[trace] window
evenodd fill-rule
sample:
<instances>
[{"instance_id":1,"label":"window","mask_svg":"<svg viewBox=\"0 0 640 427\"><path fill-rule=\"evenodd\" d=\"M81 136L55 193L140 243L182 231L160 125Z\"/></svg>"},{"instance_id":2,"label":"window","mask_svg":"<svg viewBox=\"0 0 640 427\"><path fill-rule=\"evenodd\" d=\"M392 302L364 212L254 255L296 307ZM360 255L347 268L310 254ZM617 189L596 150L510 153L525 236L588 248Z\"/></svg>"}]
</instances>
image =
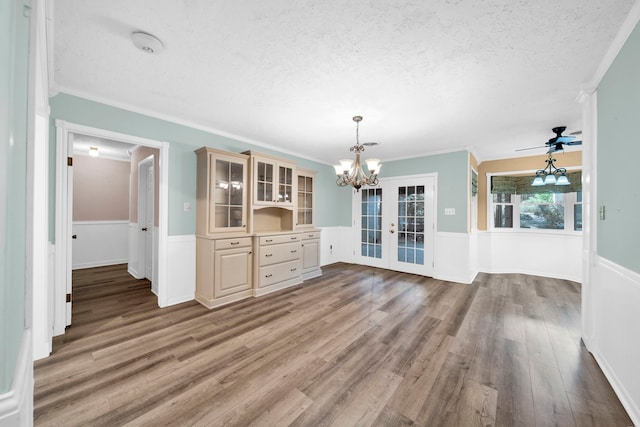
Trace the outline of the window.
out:
<instances>
[{"instance_id":1,"label":"window","mask_svg":"<svg viewBox=\"0 0 640 427\"><path fill-rule=\"evenodd\" d=\"M491 208L493 229L530 230L534 229L547 230L582 231L582 209L581 172L569 174L571 186L555 187L531 187L532 176L495 176L491 178Z\"/></svg>"}]
</instances>

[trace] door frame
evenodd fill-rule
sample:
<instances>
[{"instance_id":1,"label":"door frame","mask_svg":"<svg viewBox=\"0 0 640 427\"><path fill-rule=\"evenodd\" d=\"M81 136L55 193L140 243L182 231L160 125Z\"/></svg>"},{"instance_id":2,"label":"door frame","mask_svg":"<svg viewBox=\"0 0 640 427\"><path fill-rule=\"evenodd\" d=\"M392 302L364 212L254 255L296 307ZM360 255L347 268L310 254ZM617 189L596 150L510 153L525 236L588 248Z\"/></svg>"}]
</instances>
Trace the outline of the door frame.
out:
<instances>
[{"instance_id":1,"label":"door frame","mask_svg":"<svg viewBox=\"0 0 640 427\"><path fill-rule=\"evenodd\" d=\"M433 179L433 209L432 213L433 219L433 224L431 248L433 255L432 266L428 268L431 275L426 277L435 277L435 260L437 256L437 211L438 172L433 173L428 173L412 175L386 177L379 179L379 184L375 186L366 188L388 188L389 185L396 181L422 179ZM354 248L353 253L353 262L360 262L362 257L359 255L361 236L361 229L358 225L360 224L361 197L360 192L352 190L352 223ZM367 265L380 268L391 269L391 247L389 246L389 253L383 255L382 259L371 258L369 263L362 265ZM390 212L385 209L384 198L383 201L383 212ZM427 248L427 243L425 240L425 252ZM426 274L411 272L411 274ZM425 231L425 238L427 233Z\"/></svg>"},{"instance_id":2,"label":"door frame","mask_svg":"<svg viewBox=\"0 0 640 427\"><path fill-rule=\"evenodd\" d=\"M66 299L68 281L71 277L71 217L68 205L71 201L67 190L68 176L67 159L70 153L67 144L70 134L79 134L115 140L137 145L147 146L159 149L160 153L159 164L159 193L158 272L158 306L163 307L168 304L169 286L167 279L168 275L168 211L169 143L120 133L78 124L72 123L57 119L55 123L56 127L56 189L55 216L55 279L53 295L54 317L54 335L60 335L65 333L67 313L70 308L71 303L67 304ZM41 297L46 299L46 294Z\"/></svg>"}]
</instances>

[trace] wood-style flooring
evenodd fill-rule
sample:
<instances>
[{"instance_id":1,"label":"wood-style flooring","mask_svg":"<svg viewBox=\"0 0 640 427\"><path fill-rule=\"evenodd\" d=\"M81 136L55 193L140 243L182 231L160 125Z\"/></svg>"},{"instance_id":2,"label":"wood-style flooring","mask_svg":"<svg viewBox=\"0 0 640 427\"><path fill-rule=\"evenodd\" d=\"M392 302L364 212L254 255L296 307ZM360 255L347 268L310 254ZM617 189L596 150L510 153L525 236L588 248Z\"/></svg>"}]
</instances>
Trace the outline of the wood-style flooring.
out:
<instances>
[{"instance_id":1,"label":"wood-style flooring","mask_svg":"<svg viewBox=\"0 0 640 427\"><path fill-rule=\"evenodd\" d=\"M73 323L65 335L55 338L53 355L35 363L34 419L36 425L118 425L355 426L628 426L633 425L600 369L580 341L580 286L574 282L516 274L479 275L472 285L457 284L419 276L348 264L325 266L323 276L286 290L209 311L194 301L160 309L147 281L131 279L124 265L74 271Z\"/></svg>"}]
</instances>

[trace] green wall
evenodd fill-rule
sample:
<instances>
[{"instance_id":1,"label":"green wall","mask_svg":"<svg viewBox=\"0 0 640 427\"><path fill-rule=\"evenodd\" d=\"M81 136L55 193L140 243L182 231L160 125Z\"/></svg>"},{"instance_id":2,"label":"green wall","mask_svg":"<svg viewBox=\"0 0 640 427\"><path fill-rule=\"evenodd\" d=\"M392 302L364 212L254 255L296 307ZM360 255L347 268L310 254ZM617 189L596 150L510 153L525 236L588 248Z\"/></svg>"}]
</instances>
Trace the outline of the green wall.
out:
<instances>
[{"instance_id":1,"label":"green wall","mask_svg":"<svg viewBox=\"0 0 640 427\"><path fill-rule=\"evenodd\" d=\"M28 98L29 19L23 15L24 6L30 3L17 0L0 1L0 394L7 392L11 387L21 340L25 331L26 253L26 163L28 116L27 106Z\"/></svg>"},{"instance_id":2,"label":"green wall","mask_svg":"<svg viewBox=\"0 0 640 427\"><path fill-rule=\"evenodd\" d=\"M597 233L597 251L600 256L640 274L640 227L637 222L640 217L640 181L638 177L638 162L640 158L640 144L637 137L640 132L640 26L637 25L599 85L597 94L598 122L597 161L597 200L598 208L605 206L605 220L598 220Z\"/></svg>"},{"instance_id":3,"label":"green wall","mask_svg":"<svg viewBox=\"0 0 640 427\"><path fill-rule=\"evenodd\" d=\"M437 172L438 176L437 201L437 230L441 232L449 232L468 233L468 179L469 163L467 150L448 153L397 161L384 162L381 177L390 177L431 173ZM449 216L444 215L444 208L455 208L456 214Z\"/></svg>"},{"instance_id":4,"label":"green wall","mask_svg":"<svg viewBox=\"0 0 640 427\"><path fill-rule=\"evenodd\" d=\"M169 235L186 235L195 233L195 209L184 213L183 206L184 202L189 202L195 207L196 171L196 162L195 149L204 146L208 146L232 152L251 150L268 153L295 160L300 167L317 171L316 190L316 226L350 225L350 196L335 186L335 177L333 168L327 165L300 158L215 134L73 96L65 94L60 94L50 99L51 113L50 139L51 143L50 153L51 157L50 172L50 224L54 224L55 200L55 151L56 137L55 118L73 123L170 143L169 162ZM50 232L50 240L54 242L54 231L52 226Z\"/></svg>"}]
</instances>

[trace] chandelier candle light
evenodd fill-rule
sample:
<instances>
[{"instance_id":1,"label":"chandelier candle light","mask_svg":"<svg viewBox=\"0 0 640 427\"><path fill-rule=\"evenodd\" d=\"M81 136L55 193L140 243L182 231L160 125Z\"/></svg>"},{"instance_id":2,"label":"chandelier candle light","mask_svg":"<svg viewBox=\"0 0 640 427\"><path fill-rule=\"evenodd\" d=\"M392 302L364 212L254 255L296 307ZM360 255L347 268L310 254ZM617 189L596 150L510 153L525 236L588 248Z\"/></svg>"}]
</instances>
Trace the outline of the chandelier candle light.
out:
<instances>
[{"instance_id":1,"label":"chandelier candle light","mask_svg":"<svg viewBox=\"0 0 640 427\"><path fill-rule=\"evenodd\" d=\"M569 185L570 183L566 175L566 168L556 168L555 163L556 159L552 158L551 152L548 152L548 158L546 161L547 165L544 169L536 171L536 176L531 185L534 186L542 186L548 184L559 185L557 186Z\"/></svg>"},{"instance_id":2,"label":"chandelier candle light","mask_svg":"<svg viewBox=\"0 0 640 427\"><path fill-rule=\"evenodd\" d=\"M374 186L378 184L378 176L381 166L379 159L367 159L366 162L370 174L368 177L362 168L360 160L360 154L365 150L365 146L370 146L377 145L377 143L370 143L360 144L359 137L359 123L363 120L362 116L356 116L352 118L356 123L356 145L350 148L350 151L355 152L355 165L353 160L345 159L339 160L339 164L334 165L337 176L336 184L341 187L350 185L358 191L364 185Z\"/></svg>"}]
</instances>

